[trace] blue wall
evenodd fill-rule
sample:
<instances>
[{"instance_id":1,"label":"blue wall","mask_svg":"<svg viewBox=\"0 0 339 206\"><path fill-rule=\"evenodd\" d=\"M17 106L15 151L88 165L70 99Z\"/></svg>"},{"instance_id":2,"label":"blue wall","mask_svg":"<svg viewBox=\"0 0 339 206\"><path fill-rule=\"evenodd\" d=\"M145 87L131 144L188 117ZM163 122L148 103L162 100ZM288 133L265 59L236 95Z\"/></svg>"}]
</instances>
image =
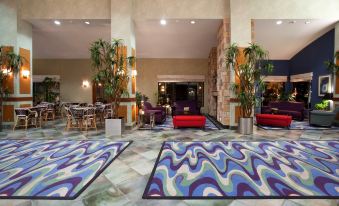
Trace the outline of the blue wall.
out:
<instances>
[{"instance_id":1,"label":"blue wall","mask_svg":"<svg viewBox=\"0 0 339 206\"><path fill-rule=\"evenodd\" d=\"M324 65L324 61L331 60L334 58L334 39L335 33L333 29L328 32L314 41L312 42L300 51L293 57L289 60L272 60L274 67L273 73L264 75L283 76L287 76L306 73L313 72L313 78L311 88L312 86L311 106L314 107L314 105L322 100L322 97L318 97L318 80L319 76L324 75L328 75L329 73ZM292 85L289 81L285 87L285 91L292 91Z\"/></svg>"},{"instance_id":2,"label":"blue wall","mask_svg":"<svg viewBox=\"0 0 339 206\"><path fill-rule=\"evenodd\" d=\"M312 108L317 103L321 101L322 98L318 96L318 77L321 75L325 75L329 74L323 62L330 59L333 59L334 55L334 29L333 29L317 39L311 43L303 49L290 59L290 75L300 74L304 73L313 72L312 86L312 91L311 102Z\"/></svg>"},{"instance_id":3,"label":"blue wall","mask_svg":"<svg viewBox=\"0 0 339 206\"><path fill-rule=\"evenodd\" d=\"M269 74L265 73L264 74L264 75L279 76L287 76L289 75L290 61L288 60L271 60L271 62L274 66L274 68L273 72Z\"/></svg>"}]
</instances>

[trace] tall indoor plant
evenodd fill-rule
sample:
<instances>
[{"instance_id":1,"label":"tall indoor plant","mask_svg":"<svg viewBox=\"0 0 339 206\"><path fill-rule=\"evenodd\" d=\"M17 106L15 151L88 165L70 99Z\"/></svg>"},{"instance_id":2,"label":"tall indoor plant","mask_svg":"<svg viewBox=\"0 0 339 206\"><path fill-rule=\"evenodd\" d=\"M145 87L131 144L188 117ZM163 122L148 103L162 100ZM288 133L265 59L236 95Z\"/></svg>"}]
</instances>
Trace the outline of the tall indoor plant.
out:
<instances>
[{"instance_id":1,"label":"tall indoor plant","mask_svg":"<svg viewBox=\"0 0 339 206\"><path fill-rule=\"evenodd\" d=\"M273 66L268 59L268 52L264 50L258 45L252 42L249 46L243 49L239 48L236 44L232 44L231 46L226 49L226 61L227 69L232 69L235 75L239 80L238 82L234 83L231 87L237 99L239 100L240 104L239 132L243 134L251 134L253 131L253 109L256 104L256 102L260 100L260 96L256 95L259 91L260 93L264 87L263 80L264 74L272 72Z\"/></svg>"},{"instance_id":2,"label":"tall indoor plant","mask_svg":"<svg viewBox=\"0 0 339 206\"><path fill-rule=\"evenodd\" d=\"M335 55L334 53L334 60L328 60L324 62L326 68L331 75L331 83L332 81L331 89L330 93L334 93L335 91L335 87L334 89L336 77L336 75L338 79L339 77L339 51L336 51ZM332 110L333 108L333 101L330 101L329 109Z\"/></svg>"},{"instance_id":3,"label":"tall indoor plant","mask_svg":"<svg viewBox=\"0 0 339 206\"><path fill-rule=\"evenodd\" d=\"M95 73L93 78L95 82L103 86L106 97L108 97L109 101L112 105L112 118L115 119L119 118L118 113L122 95L128 95L127 84L128 86L129 77L127 71L127 66L133 64L135 57L127 57L124 51L124 45L122 39L114 39L110 42L99 39L91 44L90 50L91 56L92 65L95 70Z\"/></svg>"},{"instance_id":4,"label":"tall indoor plant","mask_svg":"<svg viewBox=\"0 0 339 206\"><path fill-rule=\"evenodd\" d=\"M3 113L3 102L8 96L10 91L9 90L7 83L7 81L10 75L16 75L19 71L21 67L23 64L24 58L11 51L7 51L4 46L0 46L0 131L2 131Z\"/></svg>"}]
</instances>

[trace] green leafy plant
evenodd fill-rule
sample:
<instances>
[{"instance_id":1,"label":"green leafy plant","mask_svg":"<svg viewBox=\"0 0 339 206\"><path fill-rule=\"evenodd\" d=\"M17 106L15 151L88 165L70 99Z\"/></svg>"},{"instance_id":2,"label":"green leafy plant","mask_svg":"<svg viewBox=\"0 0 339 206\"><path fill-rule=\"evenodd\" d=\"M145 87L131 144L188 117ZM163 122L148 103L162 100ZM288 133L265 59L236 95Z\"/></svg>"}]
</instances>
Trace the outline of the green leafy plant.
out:
<instances>
[{"instance_id":1,"label":"green leafy plant","mask_svg":"<svg viewBox=\"0 0 339 206\"><path fill-rule=\"evenodd\" d=\"M239 83L232 84L231 88L240 102L240 117L245 118L251 118L253 111L253 107L256 105L257 101L262 101L255 92L261 92L264 88L263 78L262 74L267 73L271 73L273 70L273 65L269 62L268 57L268 52L263 50L260 46L252 42L250 45L242 50L236 44L232 44L231 46L226 49L226 61L227 69L233 69L235 76L239 79Z\"/></svg>"},{"instance_id":2,"label":"green leafy plant","mask_svg":"<svg viewBox=\"0 0 339 206\"><path fill-rule=\"evenodd\" d=\"M44 97L45 95L45 101L50 102L55 102L58 95L59 94L53 91L53 89L57 86L58 82L54 79L49 77L46 77L42 82L42 84L44 88L45 92Z\"/></svg>"},{"instance_id":3,"label":"green leafy plant","mask_svg":"<svg viewBox=\"0 0 339 206\"><path fill-rule=\"evenodd\" d=\"M139 109L140 107L141 109L141 102L143 98L145 100L143 101L148 101L149 98L145 95L140 92L136 92L136 103Z\"/></svg>"},{"instance_id":4,"label":"green leafy plant","mask_svg":"<svg viewBox=\"0 0 339 206\"><path fill-rule=\"evenodd\" d=\"M109 98L109 100L112 104L113 118L118 118L118 111L120 104L122 96L128 96L128 92L127 87L129 79L127 72L127 65L133 65L136 57L127 57L124 51L124 45L121 39L114 39L110 42L99 39L91 44L90 51L91 56L92 66L96 72L92 79L99 84L100 82L103 87L105 95Z\"/></svg>"},{"instance_id":5,"label":"green leafy plant","mask_svg":"<svg viewBox=\"0 0 339 206\"><path fill-rule=\"evenodd\" d=\"M319 103L315 104L315 109L318 110L328 110L329 106L329 100L323 100Z\"/></svg>"},{"instance_id":6,"label":"green leafy plant","mask_svg":"<svg viewBox=\"0 0 339 206\"><path fill-rule=\"evenodd\" d=\"M328 60L324 62L324 63L326 67L329 72L337 75L339 74L339 64L335 64L337 63L335 62L339 60L339 51L337 51L334 55L334 61Z\"/></svg>"},{"instance_id":7,"label":"green leafy plant","mask_svg":"<svg viewBox=\"0 0 339 206\"><path fill-rule=\"evenodd\" d=\"M10 93L7 83L7 81L10 75L14 75L11 73L17 74L19 71L24 62L24 58L11 51L6 51L5 47L1 46L0 47L0 131L2 131L3 110L3 102L7 97L8 99L9 91Z\"/></svg>"}]
</instances>

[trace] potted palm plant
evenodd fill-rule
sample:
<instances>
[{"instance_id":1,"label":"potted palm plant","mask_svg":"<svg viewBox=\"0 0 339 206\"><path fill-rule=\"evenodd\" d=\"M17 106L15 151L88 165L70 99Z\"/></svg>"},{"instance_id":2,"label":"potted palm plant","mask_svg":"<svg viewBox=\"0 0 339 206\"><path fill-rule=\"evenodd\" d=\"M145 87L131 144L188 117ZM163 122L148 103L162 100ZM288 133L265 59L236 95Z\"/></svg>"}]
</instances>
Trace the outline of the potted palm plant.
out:
<instances>
[{"instance_id":1,"label":"potted palm plant","mask_svg":"<svg viewBox=\"0 0 339 206\"><path fill-rule=\"evenodd\" d=\"M101 84L104 89L105 96L107 97L112 107L112 113L110 118L105 121L106 136L121 135L122 128L124 124L124 120L118 116L118 112L122 96L128 96L128 92L127 87L129 79L127 72L127 65L132 65L135 59L134 57L127 57L123 51L124 45L121 39L114 39L110 42L99 39L91 44L90 50L91 56L92 65L95 71L93 79L96 83Z\"/></svg>"},{"instance_id":2,"label":"potted palm plant","mask_svg":"<svg viewBox=\"0 0 339 206\"><path fill-rule=\"evenodd\" d=\"M263 81L264 76L261 74L273 72L273 65L269 62L268 57L268 52L264 50L258 45L252 42L248 47L243 49L239 48L236 44L232 44L231 46L226 49L226 60L227 69L232 69L239 81L231 85L231 88L240 103L240 117L239 121L238 130L241 134L253 134L253 109L255 105L261 101L260 96L256 94L259 93L263 90L264 86Z\"/></svg>"},{"instance_id":3,"label":"potted palm plant","mask_svg":"<svg viewBox=\"0 0 339 206\"><path fill-rule=\"evenodd\" d=\"M9 90L7 83L7 79L8 79L10 75L18 73L20 69L23 64L24 58L19 55L18 55L11 51L7 51L4 46L0 46L0 131L2 131L3 113L3 102L8 96L10 91Z\"/></svg>"}]
</instances>

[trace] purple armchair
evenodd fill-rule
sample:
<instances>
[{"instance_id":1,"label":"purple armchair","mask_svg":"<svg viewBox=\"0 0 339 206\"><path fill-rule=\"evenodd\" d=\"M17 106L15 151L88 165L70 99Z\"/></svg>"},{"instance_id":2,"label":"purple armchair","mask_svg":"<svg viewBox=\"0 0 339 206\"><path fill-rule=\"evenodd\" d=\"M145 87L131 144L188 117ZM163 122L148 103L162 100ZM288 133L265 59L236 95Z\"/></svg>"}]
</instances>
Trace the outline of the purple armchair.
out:
<instances>
[{"instance_id":1,"label":"purple armchair","mask_svg":"<svg viewBox=\"0 0 339 206\"><path fill-rule=\"evenodd\" d=\"M304 117L304 103L302 102L270 102L268 106L269 107L263 107L262 109L262 113L270 113L273 107L278 109L277 114L286 115L292 116L293 119L297 119L298 120L303 121Z\"/></svg>"},{"instance_id":2,"label":"purple armchair","mask_svg":"<svg viewBox=\"0 0 339 206\"><path fill-rule=\"evenodd\" d=\"M153 111L155 114L155 123L158 124L162 124L166 119L166 112L165 108L161 107L154 107L148 102L144 102L144 103L145 121L148 122L150 121L150 115Z\"/></svg>"},{"instance_id":3,"label":"purple armchair","mask_svg":"<svg viewBox=\"0 0 339 206\"><path fill-rule=\"evenodd\" d=\"M189 112L190 114L194 114L199 115L200 113L200 108L198 108L197 103L195 101L187 100L184 100L180 101L176 101L173 106L172 109L172 114L173 116L177 115L181 115L186 113L184 112ZM185 107L188 108L188 111L185 111Z\"/></svg>"}]
</instances>

